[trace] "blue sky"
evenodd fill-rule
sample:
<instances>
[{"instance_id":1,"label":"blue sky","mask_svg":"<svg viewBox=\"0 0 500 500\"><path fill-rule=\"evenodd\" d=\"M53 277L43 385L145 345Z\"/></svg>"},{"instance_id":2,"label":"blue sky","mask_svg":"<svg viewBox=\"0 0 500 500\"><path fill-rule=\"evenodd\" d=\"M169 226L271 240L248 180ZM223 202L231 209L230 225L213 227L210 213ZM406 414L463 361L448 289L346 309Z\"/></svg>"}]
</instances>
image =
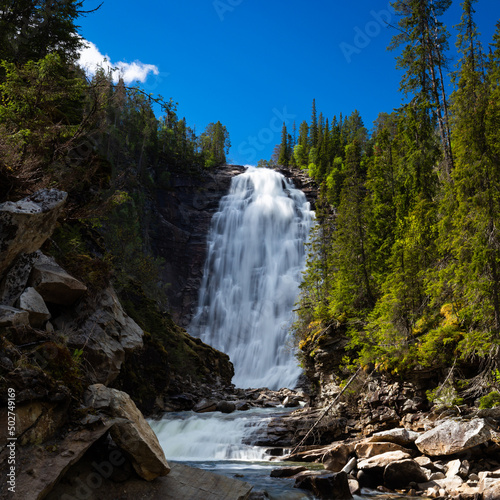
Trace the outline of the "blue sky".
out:
<instances>
[{"instance_id":1,"label":"blue sky","mask_svg":"<svg viewBox=\"0 0 500 500\"><path fill-rule=\"evenodd\" d=\"M129 81L140 80L143 89L178 102L178 116L185 116L189 125L201 133L208 123L220 120L229 130L232 146L229 156L233 163L254 164L261 158L269 159L275 144L280 142L282 121L286 121L289 131L295 119L298 128L301 121L310 119L312 98L316 99L317 109L330 119L340 113L347 115L356 109L360 112L366 126L370 129L379 112L390 112L401 104L403 97L398 91L401 72L395 69L395 53L386 50L395 31L386 27L385 22L396 23L397 19L386 0L313 0L307 3L303 1L241 0L106 0L99 11L79 20L81 35L94 45L87 55L88 64L106 56L113 66L119 66ZM490 42L500 14L500 0L479 0L475 6L477 23L485 46ZM456 36L452 26L460 21L460 1L455 0L443 20L451 33L450 44L453 50ZM86 0L85 9L97 7L99 0Z\"/></svg>"}]
</instances>

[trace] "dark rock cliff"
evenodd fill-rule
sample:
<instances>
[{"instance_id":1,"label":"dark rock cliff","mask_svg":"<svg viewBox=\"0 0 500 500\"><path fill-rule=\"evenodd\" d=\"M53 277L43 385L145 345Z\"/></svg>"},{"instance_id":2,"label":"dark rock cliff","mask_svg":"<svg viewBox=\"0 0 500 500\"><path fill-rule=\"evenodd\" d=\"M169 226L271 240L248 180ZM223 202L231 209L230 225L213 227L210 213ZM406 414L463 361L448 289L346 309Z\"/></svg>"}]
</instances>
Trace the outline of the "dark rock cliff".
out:
<instances>
[{"instance_id":1,"label":"dark rock cliff","mask_svg":"<svg viewBox=\"0 0 500 500\"><path fill-rule=\"evenodd\" d=\"M152 242L154 253L166 261L161 281L168 284L167 294L173 318L181 326L187 325L196 305L199 286L201 282L206 254L206 240L213 214L217 211L220 200L229 190L232 178L245 170L244 166L225 165L212 172L204 172L197 175L177 173L172 175L169 189L157 189L156 205L153 217L153 227Z\"/></svg>"}]
</instances>

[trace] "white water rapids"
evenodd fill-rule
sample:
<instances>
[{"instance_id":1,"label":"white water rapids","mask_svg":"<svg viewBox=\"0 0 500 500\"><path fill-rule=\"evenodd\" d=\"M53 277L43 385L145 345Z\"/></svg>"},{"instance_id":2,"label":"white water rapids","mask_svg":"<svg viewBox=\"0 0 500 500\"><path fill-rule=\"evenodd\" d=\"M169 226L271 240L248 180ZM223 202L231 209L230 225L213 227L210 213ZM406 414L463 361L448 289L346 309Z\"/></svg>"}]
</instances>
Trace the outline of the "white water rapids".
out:
<instances>
[{"instance_id":1,"label":"white water rapids","mask_svg":"<svg viewBox=\"0 0 500 500\"><path fill-rule=\"evenodd\" d=\"M288 330L292 320L292 309L297 298L305 264L305 246L314 216L304 194L282 175L272 170L249 167L246 172L233 178L229 194L221 199L219 210L213 217L208 240L208 250L197 310L188 330L194 336L200 337L204 342L229 355L235 369L234 384L239 387L267 387L273 389L295 386L301 371L287 339Z\"/></svg>"}]
</instances>

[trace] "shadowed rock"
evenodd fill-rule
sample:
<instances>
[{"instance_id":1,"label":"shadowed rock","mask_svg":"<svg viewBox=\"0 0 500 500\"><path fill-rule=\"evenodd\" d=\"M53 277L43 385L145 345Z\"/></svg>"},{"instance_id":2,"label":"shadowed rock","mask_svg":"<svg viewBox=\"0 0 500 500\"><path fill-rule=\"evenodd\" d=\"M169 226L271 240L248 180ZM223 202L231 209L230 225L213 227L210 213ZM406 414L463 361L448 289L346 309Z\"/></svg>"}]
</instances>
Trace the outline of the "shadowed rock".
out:
<instances>
[{"instance_id":1,"label":"shadowed rock","mask_svg":"<svg viewBox=\"0 0 500 500\"><path fill-rule=\"evenodd\" d=\"M34 264L29 283L43 298L46 302L68 306L73 304L84 295L87 290L85 285L70 275L51 258L47 257L38 251L38 259Z\"/></svg>"},{"instance_id":2,"label":"shadowed rock","mask_svg":"<svg viewBox=\"0 0 500 500\"><path fill-rule=\"evenodd\" d=\"M162 449L155 434L128 394L118 390L108 388L101 384L90 386L85 396L85 401L87 405L102 411L115 418L124 419L114 424L110 431L111 436L118 447L129 457L136 472L143 478L149 481L169 473L170 468L166 460Z\"/></svg>"},{"instance_id":3,"label":"shadowed rock","mask_svg":"<svg viewBox=\"0 0 500 500\"><path fill-rule=\"evenodd\" d=\"M52 234L67 197L67 193L61 191L44 189L32 195L17 202L7 202L0 204L0 276L7 270L18 256L24 253L28 254L38 250L48 237Z\"/></svg>"}]
</instances>

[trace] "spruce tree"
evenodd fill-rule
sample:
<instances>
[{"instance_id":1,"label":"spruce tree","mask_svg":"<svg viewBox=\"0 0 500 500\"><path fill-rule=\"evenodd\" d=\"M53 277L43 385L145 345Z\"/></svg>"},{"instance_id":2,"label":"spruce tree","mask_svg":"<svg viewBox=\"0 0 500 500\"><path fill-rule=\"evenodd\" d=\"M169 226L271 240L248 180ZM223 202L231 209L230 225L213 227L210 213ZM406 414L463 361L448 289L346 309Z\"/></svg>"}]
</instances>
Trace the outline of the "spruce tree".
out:
<instances>
[{"instance_id":1,"label":"spruce tree","mask_svg":"<svg viewBox=\"0 0 500 500\"><path fill-rule=\"evenodd\" d=\"M278 161L278 165L285 166L287 167L289 164L289 143L287 129L285 123L283 123L282 130L280 147Z\"/></svg>"}]
</instances>

